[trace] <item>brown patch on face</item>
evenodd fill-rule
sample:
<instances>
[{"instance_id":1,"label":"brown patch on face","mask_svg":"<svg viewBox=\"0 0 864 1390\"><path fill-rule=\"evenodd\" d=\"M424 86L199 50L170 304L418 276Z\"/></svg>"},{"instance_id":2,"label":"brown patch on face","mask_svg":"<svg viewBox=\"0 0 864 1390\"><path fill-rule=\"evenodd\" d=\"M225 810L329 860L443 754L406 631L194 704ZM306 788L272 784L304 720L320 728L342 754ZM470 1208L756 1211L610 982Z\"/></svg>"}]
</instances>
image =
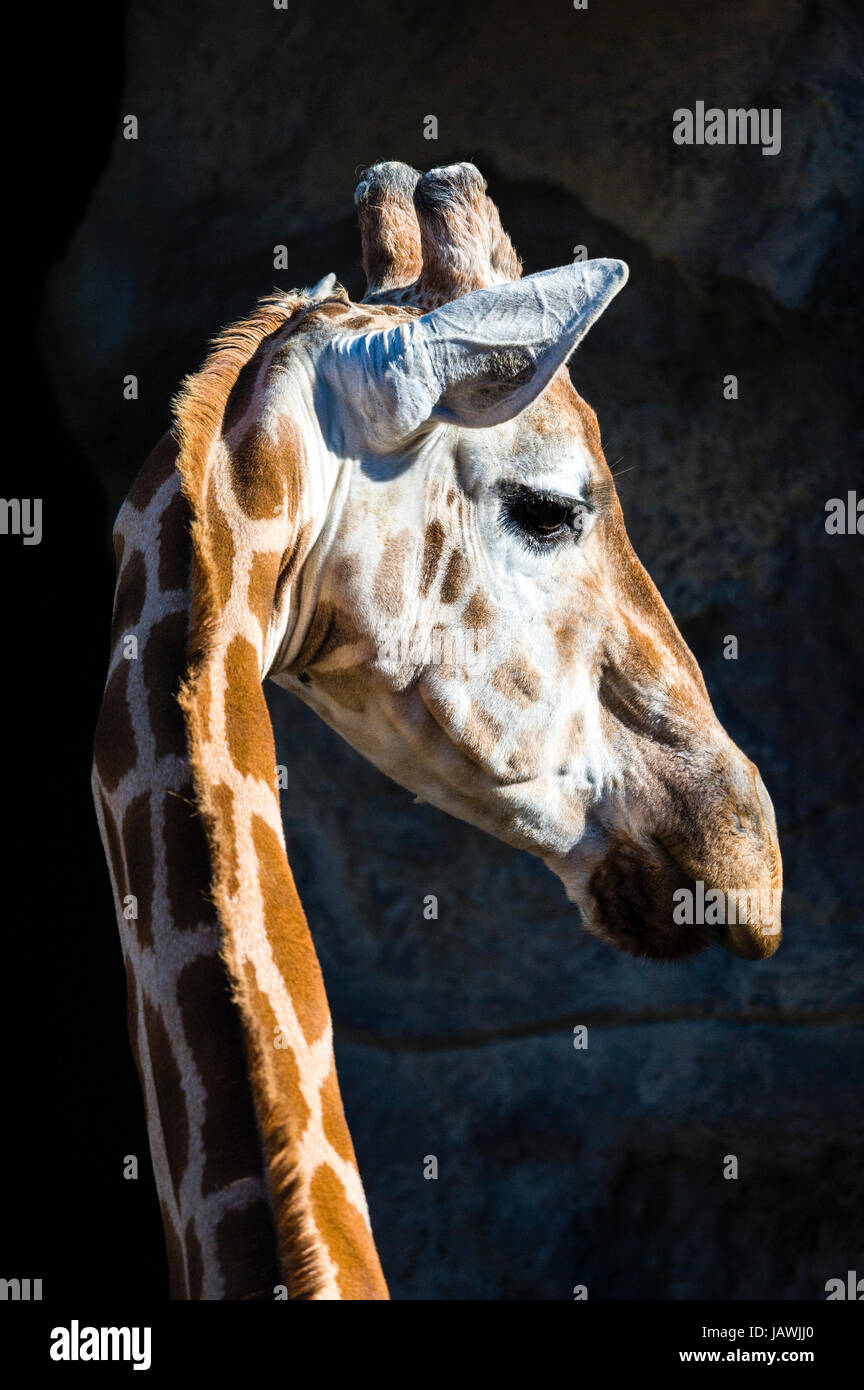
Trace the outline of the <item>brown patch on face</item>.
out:
<instances>
[{"instance_id":1,"label":"brown patch on face","mask_svg":"<svg viewBox=\"0 0 864 1390\"><path fill-rule=\"evenodd\" d=\"M119 530L114 530L112 537L112 542L115 561L115 572L118 576L121 569L125 547L125 539L123 533Z\"/></svg>"},{"instance_id":2,"label":"brown patch on face","mask_svg":"<svg viewBox=\"0 0 864 1390\"><path fill-rule=\"evenodd\" d=\"M153 1076L160 1122L174 1193L178 1194L188 1163L189 1139L189 1126L181 1074L166 1027L160 1013L145 995L143 1002L143 1018L151 1069Z\"/></svg>"},{"instance_id":3,"label":"brown patch on face","mask_svg":"<svg viewBox=\"0 0 864 1390\"><path fill-rule=\"evenodd\" d=\"M233 487L240 506L247 516L257 520L269 519L283 512L289 518L295 517L299 507L303 458L303 448L299 429L288 417L280 419L276 441L257 423L253 424L243 440L230 450L229 463Z\"/></svg>"},{"instance_id":4,"label":"brown patch on face","mask_svg":"<svg viewBox=\"0 0 864 1390\"><path fill-rule=\"evenodd\" d=\"M625 617L626 640L614 646L609 643L600 669L598 695L602 707L620 724L656 744L664 744L670 747L682 747L691 739L701 720L711 719L711 711L702 704L701 693L688 683L670 688L669 676L674 669L674 657L654 640L651 634L641 629Z\"/></svg>"},{"instance_id":5,"label":"brown patch on face","mask_svg":"<svg viewBox=\"0 0 864 1390\"><path fill-rule=\"evenodd\" d=\"M130 662L121 659L108 682L103 698L94 738L94 760L101 780L108 791L114 791L125 775L135 768L137 760L137 750L135 734L127 699L127 688Z\"/></svg>"},{"instance_id":6,"label":"brown patch on face","mask_svg":"<svg viewBox=\"0 0 864 1390\"><path fill-rule=\"evenodd\" d=\"M260 1178L264 1170L248 1073L248 1064L238 1011L231 997L225 966L218 956L202 956L186 965L179 975L176 994L181 1011L184 1035L195 1060L205 1093L205 1113L200 1133L205 1157L200 1187L205 1197L245 1178Z\"/></svg>"},{"instance_id":7,"label":"brown patch on face","mask_svg":"<svg viewBox=\"0 0 864 1390\"><path fill-rule=\"evenodd\" d=\"M290 667L291 671L301 671L319 664L346 646L352 646L364 639L364 635L348 612L326 600L322 600L317 607L300 652Z\"/></svg>"},{"instance_id":8,"label":"brown patch on face","mask_svg":"<svg viewBox=\"0 0 864 1390\"><path fill-rule=\"evenodd\" d=\"M273 599L281 558L278 552L257 552L253 557L250 567L247 595L249 608L259 622L264 640L266 640L271 614L273 610Z\"/></svg>"},{"instance_id":9,"label":"brown patch on face","mask_svg":"<svg viewBox=\"0 0 864 1390\"><path fill-rule=\"evenodd\" d=\"M170 433L166 433L149 456L128 495L127 500L138 512L144 512L162 486L173 473L179 452L177 442Z\"/></svg>"},{"instance_id":10,"label":"brown patch on face","mask_svg":"<svg viewBox=\"0 0 864 1390\"><path fill-rule=\"evenodd\" d=\"M356 553L351 553L341 556L333 568L333 583L340 592L349 591L355 586L359 577L365 570L365 566L360 555Z\"/></svg>"},{"instance_id":11,"label":"brown patch on face","mask_svg":"<svg viewBox=\"0 0 864 1390\"><path fill-rule=\"evenodd\" d=\"M210 545L215 562L215 573L216 597L221 607L225 606L230 596L233 580L233 566L235 551L234 539L228 522L218 503L214 486L211 480L207 490L206 514Z\"/></svg>"},{"instance_id":12,"label":"brown patch on face","mask_svg":"<svg viewBox=\"0 0 864 1390\"><path fill-rule=\"evenodd\" d=\"M553 634L560 665L565 668L572 663L575 657L579 635L579 625L577 621L565 618L555 627Z\"/></svg>"},{"instance_id":13,"label":"brown patch on face","mask_svg":"<svg viewBox=\"0 0 864 1390\"><path fill-rule=\"evenodd\" d=\"M143 679L148 692L148 708L150 724L153 734L155 755L157 759L173 754L182 757L186 755L186 736L184 720L176 697L186 666L187 614L182 609L167 615L154 624L142 656Z\"/></svg>"},{"instance_id":14,"label":"brown patch on face","mask_svg":"<svg viewBox=\"0 0 864 1390\"><path fill-rule=\"evenodd\" d=\"M421 689L421 695L423 703L435 726L443 730L447 737L452 739L454 735L454 729L457 719L456 707L449 701L439 696L424 694ZM430 725L427 731L435 735L435 729Z\"/></svg>"},{"instance_id":15,"label":"brown patch on face","mask_svg":"<svg viewBox=\"0 0 864 1390\"><path fill-rule=\"evenodd\" d=\"M353 1300L386 1299L387 1291L372 1239L361 1215L349 1201L342 1180L328 1164L322 1164L314 1171L310 1184L310 1193L316 1225L338 1269L337 1281L343 1298Z\"/></svg>"},{"instance_id":16,"label":"brown patch on face","mask_svg":"<svg viewBox=\"0 0 864 1390\"><path fill-rule=\"evenodd\" d=\"M189 510L188 501L179 489L163 513L160 524L158 581L161 592L187 589L191 559L189 533Z\"/></svg>"},{"instance_id":17,"label":"brown patch on face","mask_svg":"<svg viewBox=\"0 0 864 1390\"><path fill-rule=\"evenodd\" d=\"M677 726L666 717L660 705L662 687L658 686L656 694L646 689L643 682L629 680L623 672L610 665L603 665L598 690L598 699L603 709L619 724L645 739L673 747L683 746L688 739L683 726Z\"/></svg>"},{"instance_id":18,"label":"brown patch on face","mask_svg":"<svg viewBox=\"0 0 864 1390\"><path fill-rule=\"evenodd\" d=\"M404 600L404 579L406 563L413 549L411 531L404 529L395 535L387 539L378 564L373 585L373 594L380 609L393 617L401 611Z\"/></svg>"},{"instance_id":19,"label":"brown patch on face","mask_svg":"<svg viewBox=\"0 0 864 1390\"><path fill-rule=\"evenodd\" d=\"M523 780L539 775L542 765L542 760L539 755L540 750L534 740L526 744L522 743L517 747L507 760L507 771L518 779Z\"/></svg>"},{"instance_id":20,"label":"brown patch on face","mask_svg":"<svg viewBox=\"0 0 864 1390\"><path fill-rule=\"evenodd\" d=\"M441 599L444 604L454 604L460 596L468 573L468 565L460 551L454 550L450 555L441 588Z\"/></svg>"},{"instance_id":21,"label":"brown patch on face","mask_svg":"<svg viewBox=\"0 0 864 1390\"><path fill-rule=\"evenodd\" d=\"M189 1296L183 1248L169 1210L165 1203L160 1203L160 1207L169 1271L169 1299L176 1301L186 1300Z\"/></svg>"},{"instance_id":22,"label":"brown patch on face","mask_svg":"<svg viewBox=\"0 0 864 1390\"><path fill-rule=\"evenodd\" d=\"M166 886L174 927L181 930L192 930L200 923L215 923L216 911L211 898L212 880L210 851L191 782L187 782L177 793L169 791L164 794L163 807Z\"/></svg>"},{"instance_id":23,"label":"brown patch on face","mask_svg":"<svg viewBox=\"0 0 864 1390\"><path fill-rule=\"evenodd\" d=\"M541 695L541 681L538 673L522 653L517 653L496 668L492 677L492 685L509 700L513 703L525 707L536 702Z\"/></svg>"},{"instance_id":24,"label":"brown patch on face","mask_svg":"<svg viewBox=\"0 0 864 1390\"><path fill-rule=\"evenodd\" d=\"M228 645L225 662L225 721L228 749L236 767L241 774L255 777L271 786L275 786L275 748L263 695L256 651L247 638L237 634Z\"/></svg>"},{"instance_id":25,"label":"brown patch on face","mask_svg":"<svg viewBox=\"0 0 864 1390\"><path fill-rule=\"evenodd\" d=\"M481 706L473 702L469 709L462 736L463 741L471 754L483 758L488 758L494 752L503 732L503 725Z\"/></svg>"},{"instance_id":26,"label":"brown patch on face","mask_svg":"<svg viewBox=\"0 0 864 1390\"><path fill-rule=\"evenodd\" d=\"M424 598L428 593L436 576L441 557L444 541L444 531L439 521L435 519L427 525L424 537L424 550L422 564L420 584L420 593Z\"/></svg>"},{"instance_id":27,"label":"brown patch on face","mask_svg":"<svg viewBox=\"0 0 864 1390\"><path fill-rule=\"evenodd\" d=\"M272 1301L275 1286L283 1282L279 1268L273 1221L268 1204L261 1198L244 1208L226 1211L221 1218L216 1229L217 1258L223 1279L225 1300L260 1301Z\"/></svg>"},{"instance_id":28,"label":"brown patch on face","mask_svg":"<svg viewBox=\"0 0 864 1390\"><path fill-rule=\"evenodd\" d=\"M476 588L467 603L462 616L462 626L469 630L481 631L490 629L492 621L492 610L482 589Z\"/></svg>"},{"instance_id":29,"label":"brown patch on face","mask_svg":"<svg viewBox=\"0 0 864 1390\"><path fill-rule=\"evenodd\" d=\"M143 611L146 595L146 563L142 550L133 550L123 571L116 590L111 633L111 645L112 651L122 637L134 629L140 620Z\"/></svg>"},{"instance_id":30,"label":"brown patch on face","mask_svg":"<svg viewBox=\"0 0 864 1390\"><path fill-rule=\"evenodd\" d=\"M217 822L216 831L216 839L220 848L221 870L228 895L234 897L238 888L238 863L233 792L227 784L219 783L212 788L211 795Z\"/></svg>"},{"instance_id":31,"label":"brown patch on face","mask_svg":"<svg viewBox=\"0 0 864 1390\"><path fill-rule=\"evenodd\" d=\"M311 1113L301 1087L300 1071L297 1059L291 1047L277 1047L276 1042L280 1040L278 1021L269 999L259 987L254 967L248 961L244 966L244 973L249 1000L255 1017L261 1021L262 1031L269 1042L267 1064L276 1080L281 1100L292 1119L292 1131L300 1137L304 1133Z\"/></svg>"},{"instance_id":32,"label":"brown patch on face","mask_svg":"<svg viewBox=\"0 0 864 1390\"><path fill-rule=\"evenodd\" d=\"M275 963L286 985L304 1035L310 1046L321 1035L329 1020L329 1012L317 958L293 878L280 839L266 821L257 815L252 817L252 833L258 864L258 875L268 939Z\"/></svg>"},{"instance_id":33,"label":"brown patch on face","mask_svg":"<svg viewBox=\"0 0 864 1390\"><path fill-rule=\"evenodd\" d=\"M345 1118L334 1060L329 1072L321 1087L322 1121L324 1134L336 1153L352 1166L356 1166L356 1162L353 1145Z\"/></svg>"},{"instance_id":34,"label":"brown patch on face","mask_svg":"<svg viewBox=\"0 0 864 1390\"><path fill-rule=\"evenodd\" d=\"M185 1242L188 1265L188 1299L194 1301L200 1301L203 1296L204 1270L202 1250L193 1219L191 1217L187 1222L185 1230Z\"/></svg>"},{"instance_id":35,"label":"brown patch on face","mask_svg":"<svg viewBox=\"0 0 864 1390\"><path fill-rule=\"evenodd\" d=\"M633 627L637 649L643 640L642 633L645 628L653 634L668 654L663 660L668 668L670 660L693 688L695 705L706 706L709 701L701 670L678 630L656 587L634 553L626 532L620 506L614 492L614 486L604 462L611 492L611 499L601 521L604 530L603 547L610 561L609 582L615 597L616 612L635 615L639 621L634 625L627 619L628 625Z\"/></svg>"},{"instance_id":36,"label":"brown patch on face","mask_svg":"<svg viewBox=\"0 0 864 1390\"><path fill-rule=\"evenodd\" d=\"M154 854L151 821L150 792L145 791L130 802L123 818L122 836L125 849L127 892L135 895L137 902L137 918L135 924L139 942L145 948L153 945L152 902L154 871Z\"/></svg>"}]
</instances>

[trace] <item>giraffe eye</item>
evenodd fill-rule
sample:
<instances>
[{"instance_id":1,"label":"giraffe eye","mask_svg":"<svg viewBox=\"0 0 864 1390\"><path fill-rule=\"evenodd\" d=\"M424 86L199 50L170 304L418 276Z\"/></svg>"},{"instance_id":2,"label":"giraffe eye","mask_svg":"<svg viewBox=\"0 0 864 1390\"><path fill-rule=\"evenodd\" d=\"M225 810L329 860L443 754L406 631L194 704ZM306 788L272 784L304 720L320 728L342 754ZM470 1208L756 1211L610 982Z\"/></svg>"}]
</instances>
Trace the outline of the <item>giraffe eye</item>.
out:
<instances>
[{"instance_id":1,"label":"giraffe eye","mask_svg":"<svg viewBox=\"0 0 864 1390\"><path fill-rule=\"evenodd\" d=\"M523 486L506 490L503 497L504 519L505 528L518 534L535 550L569 535L576 539L580 537L583 529L585 508L581 503L549 493L536 491Z\"/></svg>"}]
</instances>

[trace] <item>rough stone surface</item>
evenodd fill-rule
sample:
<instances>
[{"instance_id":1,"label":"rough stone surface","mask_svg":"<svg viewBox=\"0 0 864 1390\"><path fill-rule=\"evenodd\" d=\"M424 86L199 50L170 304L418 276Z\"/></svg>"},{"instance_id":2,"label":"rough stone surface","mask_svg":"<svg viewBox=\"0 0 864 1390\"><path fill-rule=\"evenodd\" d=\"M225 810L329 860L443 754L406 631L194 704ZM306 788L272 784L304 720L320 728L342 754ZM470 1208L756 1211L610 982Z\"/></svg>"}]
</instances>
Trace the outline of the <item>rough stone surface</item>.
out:
<instances>
[{"instance_id":1,"label":"rough stone surface","mask_svg":"<svg viewBox=\"0 0 864 1390\"><path fill-rule=\"evenodd\" d=\"M270 9L154 0L129 14L123 112L139 117L138 141L118 140L44 305L41 336L65 419L116 510L146 452L168 423L168 399L216 330L273 287L312 283L330 270L362 293L351 197L358 169L381 157L425 167L469 157L481 167L529 272L568 261L575 246L630 262L631 283L574 359L574 382L597 410L633 541L700 661L721 720L759 765L776 805L787 874L784 947L773 961L752 966L715 953L677 967L629 961L582 934L559 885L542 866L439 814L389 783L281 691L269 699L291 790L282 798L291 857L312 921L332 1001L346 1101L392 1293L404 1297L570 1298L577 1283L596 1298L823 1297L825 1280L854 1267L862 1245L850 1196L864 1145L852 1081L860 1059L862 914L860 892L862 751L861 537L825 535L825 500L862 484L854 465L855 297L860 296L861 66L852 6L830 0L752 0L741 6L550 6L547 19L526 21L525 5L408 4L377 28L364 7ZM672 111L696 103L782 109L782 152L772 159L754 148L673 146ZM139 376L140 400L122 400L125 374ZM589 1049L573 1050L572 1027L589 1024ZM288 246L289 271L273 271L273 246ZM739 1156L739 1180L722 1179L724 1155ZM423 920L425 894L438 894L439 921ZM438 1156L439 1180L422 1179L424 1155ZM438 116L439 141L423 140L423 118ZM723 660L724 635L738 636L738 661ZM738 401L722 398L727 373L739 377Z\"/></svg>"}]
</instances>

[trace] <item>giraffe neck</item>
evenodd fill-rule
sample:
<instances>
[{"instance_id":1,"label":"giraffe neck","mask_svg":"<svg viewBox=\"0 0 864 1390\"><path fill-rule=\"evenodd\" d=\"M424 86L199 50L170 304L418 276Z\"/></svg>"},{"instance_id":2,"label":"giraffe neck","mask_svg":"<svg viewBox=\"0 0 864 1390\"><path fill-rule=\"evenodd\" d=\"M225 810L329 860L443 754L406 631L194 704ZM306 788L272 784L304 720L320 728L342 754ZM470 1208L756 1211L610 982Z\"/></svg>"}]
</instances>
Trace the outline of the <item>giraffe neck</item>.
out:
<instances>
[{"instance_id":1,"label":"giraffe neck","mask_svg":"<svg viewBox=\"0 0 864 1390\"><path fill-rule=\"evenodd\" d=\"M189 609L189 556L185 507L174 466L177 448L167 437L154 453L121 513L115 529L118 581L112 627L109 675L97 729L93 779L97 815L111 872L126 973L129 1035L144 1095L151 1156L166 1238L172 1298L270 1298L281 1279L263 1161L249 1089L244 1045L220 951L220 930L209 890L209 857L202 823L197 813L182 715L173 698L184 672Z\"/></svg>"},{"instance_id":2,"label":"giraffe neck","mask_svg":"<svg viewBox=\"0 0 864 1390\"><path fill-rule=\"evenodd\" d=\"M119 568L109 677L97 730L93 791L112 875L126 969L130 1036L144 1092L151 1153L168 1248L172 1297L218 1299L387 1297L336 1081L330 1019L318 965L283 849L274 774L249 731L246 748L261 776L217 762L218 776L207 775L214 751L208 725L223 738L230 718L229 641L215 641L194 696L185 686L185 718L177 697L189 670L189 643L201 605L193 580L190 507L177 474L177 446L167 437L156 450L121 512L115 534ZM241 941L236 922L257 912L257 927Z\"/></svg>"}]
</instances>

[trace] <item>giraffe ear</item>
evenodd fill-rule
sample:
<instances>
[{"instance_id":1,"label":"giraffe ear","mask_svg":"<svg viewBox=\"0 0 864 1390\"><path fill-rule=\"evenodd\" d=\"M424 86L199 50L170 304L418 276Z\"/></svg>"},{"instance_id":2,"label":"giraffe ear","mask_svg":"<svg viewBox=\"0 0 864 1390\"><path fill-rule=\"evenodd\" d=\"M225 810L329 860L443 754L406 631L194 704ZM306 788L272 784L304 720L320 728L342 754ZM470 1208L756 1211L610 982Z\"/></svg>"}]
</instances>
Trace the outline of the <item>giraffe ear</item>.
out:
<instances>
[{"instance_id":1,"label":"giraffe ear","mask_svg":"<svg viewBox=\"0 0 864 1390\"><path fill-rule=\"evenodd\" d=\"M356 337L336 337L328 347L342 385L364 417L372 435L382 447L408 437L432 419L474 428L494 426L511 419L536 399L625 282L629 271L623 261L603 259L577 263L470 293L399 327Z\"/></svg>"}]
</instances>

